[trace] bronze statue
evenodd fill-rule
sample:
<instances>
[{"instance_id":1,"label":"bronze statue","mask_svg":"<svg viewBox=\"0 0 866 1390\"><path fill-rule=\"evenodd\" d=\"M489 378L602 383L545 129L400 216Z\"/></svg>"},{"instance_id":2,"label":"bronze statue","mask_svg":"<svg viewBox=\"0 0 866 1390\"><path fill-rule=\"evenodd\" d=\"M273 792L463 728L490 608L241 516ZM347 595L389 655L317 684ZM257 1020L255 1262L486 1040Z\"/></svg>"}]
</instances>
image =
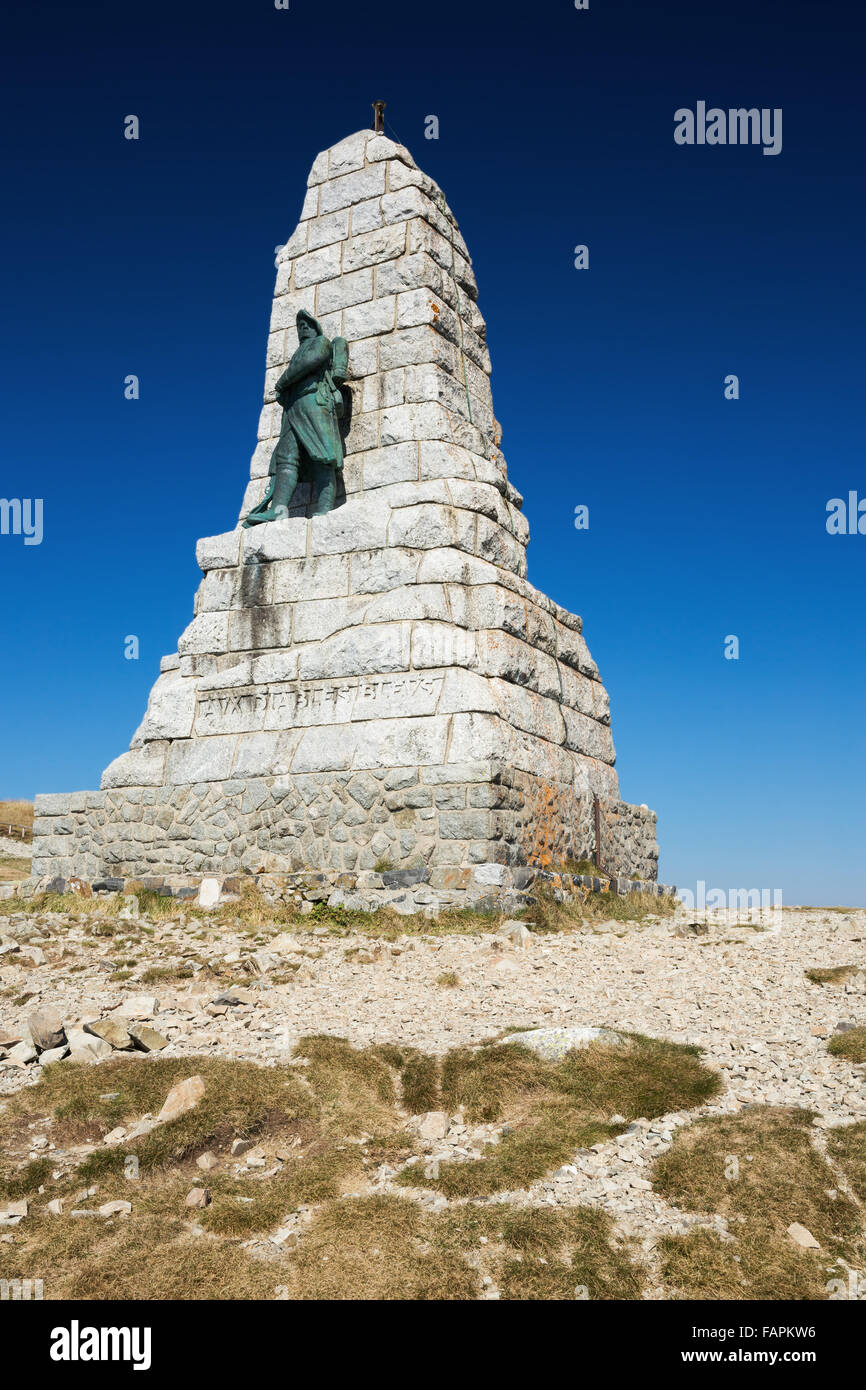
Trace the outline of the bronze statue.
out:
<instances>
[{"instance_id":1,"label":"bronze statue","mask_svg":"<svg viewBox=\"0 0 866 1390\"><path fill-rule=\"evenodd\" d=\"M340 386L347 376L348 346L344 338L327 339L317 320L305 310L300 310L296 317L299 345L276 384L276 397L283 410L280 438L273 451L269 468L270 484L262 501L250 511L243 523L244 527L285 518L297 484L302 458L308 461L312 484L313 515L322 515L334 509L336 494L337 474L343 465L343 447L339 424L345 410Z\"/></svg>"}]
</instances>

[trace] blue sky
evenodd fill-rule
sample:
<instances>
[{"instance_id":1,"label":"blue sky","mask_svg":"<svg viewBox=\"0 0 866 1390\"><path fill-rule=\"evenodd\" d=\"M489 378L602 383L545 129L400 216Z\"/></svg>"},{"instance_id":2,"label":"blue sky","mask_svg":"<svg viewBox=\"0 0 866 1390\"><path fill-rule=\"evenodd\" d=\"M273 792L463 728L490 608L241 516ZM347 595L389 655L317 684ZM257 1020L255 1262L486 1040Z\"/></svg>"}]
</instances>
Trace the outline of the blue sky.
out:
<instances>
[{"instance_id":1,"label":"blue sky","mask_svg":"<svg viewBox=\"0 0 866 1390\"><path fill-rule=\"evenodd\" d=\"M527 499L531 581L584 618L586 635L611 695L622 795L659 811L662 879L685 886L781 888L785 902L864 903L864 536L828 536L826 501L866 487L863 448L863 16L858 6L735 0L723 7L593 0L587 13L565 0L511 8L485 0L428 7L334 3L146 5L14 6L4 21L0 137L5 212L0 233L4 333L1 495L44 498L44 542L0 535L0 797L96 786L103 766L127 746L158 668L192 614L195 539L233 526L255 440L276 247L294 228L314 154L370 121L370 101L386 98L388 128L443 187L472 253L493 361L493 393L511 478ZM755 147L679 147L673 140L675 110L697 104L783 108L783 152L771 158ZM141 140L123 140L123 117L140 116ZM124 400L126 374L141 377L141 400ZM590 246L590 270L574 270L574 245ZM140 660L123 659L126 635L139 636ZM727 374L739 375L740 400L724 400ZM590 507L589 530L574 529L575 505ZM723 659L728 634L740 637L740 660ZM424 139L426 115L439 116L439 140Z\"/></svg>"}]
</instances>

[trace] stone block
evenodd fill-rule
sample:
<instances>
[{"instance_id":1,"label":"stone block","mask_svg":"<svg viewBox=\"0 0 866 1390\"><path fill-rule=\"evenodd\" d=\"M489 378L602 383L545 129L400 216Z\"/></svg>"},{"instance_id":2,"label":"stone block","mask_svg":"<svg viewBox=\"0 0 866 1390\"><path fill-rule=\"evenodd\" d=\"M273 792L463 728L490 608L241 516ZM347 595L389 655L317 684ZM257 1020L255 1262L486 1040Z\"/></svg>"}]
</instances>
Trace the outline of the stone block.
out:
<instances>
[{"instance_id":1,"label":"stone block","mask_svg":"<svg viewBox=\"0 0 866 1390\"><path fill-rule=\"evenodd\" d=\"M296 325L296 317L301 308L313 313L315 301L315 281L308 286L300 287L296 284L291 291L278 295L274 300L270 322L270 331L273 334L281 331L289 333L286 339L287 348L292 352L297 344ZM269 424L268 433L274 433L273 420ZM336 255L332 249L331 256ZM277 432L279 423L277 420Z\"/></svg>"},{"instance_id":2,"label":"stone block","mask_svg":"<svg viewBox=\"0 0 866 1390\"><path fill-rule=\"evenodd\" d=\"M364 411L377 411L389 406L402 404L404 400L405 382L405 375L402 367L388 372L376 373L366 377L363 384L362 407ZM414 471L406 476L417 478L417 448L414 448ZM365 471L365 487L382 485L377 482L366 482L367 475ZM386 481L394 480L387 477Z\"/></svg>"},{"instance_id":3,"label":"stone block","mask_svg":"<svg viewBox=\"0 0 866 1390\"><path fill-rule=\"evenodd\" d=\"M330 180L322 188L321 199L317 206L317 213L323 215L381 195L385 192L385 164L378 163Z\"/></svg>"},{"instance_id":4,"label":"stone block","mask_svg":"<svg viewBox=\"0 0 866 1390\"><path fill-rule=\"evenodd\" d=\"M354 205L350 208L351 232L353 236L379 228L384 225L384 219L381 209L381 199L377 197Z\"/></svg>"},{"instance_id":5,"label":"stone block","mask_svg":"<svg viewBox=\"0 0 866 1390\"><path fill-rule=\"evenodd\" d=\"M321 600L347 596L349 592L349 558L345 555L336 554L307 558L289 559L273 564L273 601L278 604L295 602L310 597Z\"/></svg>"},{"instance_id":6,"label":"stone block","mask_svg":"<svg viewBox=\"0 0 866 1390\"><path fill-rule=\"evenodd\" d=\"M181 656L211 653L221 653L227 651L228 633L228 615L224 612L199 613L183 632L178 642L178 651Z\"/></svg>"},{"instance_id":7,"label":"stone block","mask_svg":"<svg viewBox=\"0 0 866 1390\"><path fill-rule=\"evenodd\" d=\"M306 238L303 250L313 251L346 239L349 233L349 222L350 214L348 208L309 221L305 224Z\"/></svg>"},{"instance_id":8,"label":"stone block","mask_svg":"<svg viewBox=\"0 0 866 1390\"><path fill-rule=\"evenodd\" d=\"M390 333L395 326L396 298L392 295L362 303L358 303L344 310L342 324L342 336L349 342Z\"/></svg>"},{"instance_id":9,"label":"stone block","mask_svg":"<svg viewBox=\"0 0 866 1390\"><path fill-rule=\"evenodd\" d=\"M164 742L148 742L141 747L121 755L110 763L102 774L101 787L105 789L117 787L160 786L165 783L165 767L168 744Z\"/></svg>"},{"instance_id":10,"label":"stone block","mask_svg":"<svg viewBox=\"0 0 866 1390\"><path fill-rule=\"evenodd\" d=\"M236 741L235 735L202 737L172 743L166 766L166 781L173 785L184 785L192 783L224 780L230 776Z\"/></svg>"},{"instance_id":11,"label":"stone block","mask_svg":"<svg viewBox=\"0 0 866 1390\"><path fill-rule=\"evenodd\" d=\"M196 680L182 676L178 669L160 675L151 692L145 717L133 738L134 747L148 740L164 740L176 738L188 738L192 731L196 699Z\"/></svg>"},{"instance_id":12,"label":"stone block","mask_svg":"<svg viewBox=\"0 0 866 1390\"><path fill-rule=\"evenodd\" d=\"M384 446L404 441L415 441L431 439L448 439L451 434L451 423L447 412L439 402L428 401L421 403L413 403L390 407L382 412L380 443Z\"/></svg>"},{"instance_id":13,"label":"stone block","mask_svg":"<svg viewBox=\"0 0 866 1390\"><path fill-rule=\"evenodd\" d=\"M238 561L241 533L240 528L215 536L198 540L196 547L196 560L202 571L217 568L221 569L236 565Z\"/></svg>"},{"instance_id":14,"label":"stone block","mask_svg":"<svg viewBox=\"0 0 866 1390\"><path fill-rule=\"evenodd\" d=\"M453 282L432 257L422 251L411 255L404 255L379 266L376 277L377 293L385 294L424 289L444 297L451 304L455 289L449 289Z\"/></svg>"},{"instance_id":15,"label":"stone block","mask_svg":"<svg viewBox=\"0 0 866 1390\"><path fill-rule=\"evenodd\" d=\"M71 808L71 793L43 793L35 795L34 802L34 815L40 817L52 817L66 814Z\"/></svg>"},{"instance_id":16,"label":"stone block","mask_svg":"<svg viewBox=\"0 0 866 1390\"><path fill-rule=\"evenodd\" d=\"M374 133L370 137L366 146L366 157L369 162L384 160L398 160L413 168L415 163L407 148L383 135Z\"/></svg>"},{"instance_id":17,"label":"stone block","mask_svg":"<svg viewBox=\"0 0 866 1390\"><path fill-rule=\"evenodd\" d=\"M356 727L353 766L357 769L391 768L396 765L438 763L443 760L447 744L448 719L438 716L426 718L397 718L360 724Z\"/></svg>"},{"instance_id":18,"label":"stone block","mask_svg":"<svg viewBox=\"0 0 866 1390\"><path fill-rule=\"evenodd\" d=\"M298 676L305 680L381 674L408 670L410 651L410 624L387 623L368 626L343 632L299 652Z\"/></svg>"},{"instance_id":19,"label":"stone block","mask_svg":"<svg viewBox=\"0 0 866 1390\"><path fill-rule=\"evenodd\" d=\"M318 187L310 187L305 195L300 214L299 221L303 221L317 216L320 209L320 191Z\"/></svg>"},{"instance_id":20,"label":"stone block","mask_svg":"<svg viewBox=\"0 0 866 1390\"><path fill-rule=\"evenodd\" d=\"M243 565L255 559L262 561L278 560L303 557L307 550L307 521L303 518L290 518L285 520L257 526L241 532L242 537L240 559Z\"/></svg>"},{"instance_id":21,"label":"stone block","mask_svg":"<svg viewBox=\"0 0 866 1390\"><path fill-rule=\"evenodd\" d=\"M352 236L345 246L343 256L343 270L348 272L390 261L403 255L406 241L406 230L404 226L387 226Z\"/></svg>"},{"instance_id":22,"label":"stone block","mask_svg":"<svg viewBox=\"0 0 866 1390\"><path fill-rule=\"evenodd\" d=\"M362 270L351 274L344 274L319 286L316 301L316 309L318 314L326 314L352 306L357 306L367 301L371 301L373 296L372 270ZM364 337L369 335L355 333L352 337ZM371 326L369 333L374 333L379 330ZM392 327L393 316L387 327Z\"/></svg>"},{"instance_id":23,"label":"stone block","mask_svg":"<svg viewBox=\"0 0 866 1390\"><path fill-rule=\"evenodd\" d=\"M436 362L441 364L445 370L455 373L459 365L459 353L453 344L442 337L428 324L399 330L379 338L379 366L383 370L423 363Z\"/></svg>"},{"instance_id":24,"label":"stone block","mask_svg":"<svg viewBox=\"0 0 866 1390\"><path fill-rule=\"evenodd\" d=\"M419 558L417 550L389 546L384 549L359 552L351 557L351 590L355 595L376 594L385 592L402 585L414 584L418 576Z\"/></svg>"},{"instance_id":25,"label":"stone block","mask_svg":"<svg viewBox=\"0 0 866 1390\"><path fill-rule=\"evenodd\" d=\"M296 289L302 289L332 279L340 274L341 270L342 247L341 243L334 243L302 255L295 261L293 271L293 284Z\"/></svg>"},{"instance_id":26,"label":"stone block","mask_svg":"<svg viewBox=\"0 0 866 1390\"><path fill-rule=\"evenodd\" d=\"M479 809L458 811L442 811L439 817L439 834L444 839L488 841L492 827L490 812Z\"/></svg>"},{"instance_id":27,"label":"stone block","mask_svg":"<svg viewBox=\"0 0 866 1390\"><path fill-rule=\"evenodd\" d=\"M328 152L328 177L331 179L363 168L365 163L365 150L370 137L370 132L360 131L349 136L332 146Z\"/></svg>"},{"instance_id":28,"label":"stone block","mask_svg":"<svg viewBox=\"0 0 866 1390\"><path fill-rule=\"evenodd\" d=\"M273 604L264 606L235 610L228 615L228 637L227 650L234 651L260 650L264 648L284 648L291 645L293 608L291 604Z\"/></svg>"},{"instance_id":29,"label":"stone block","mask_svg":"<svg viewBox=\"0 0 866 1390\"><path fill-rule=\"evenodd\" d=\"M387 544L387 532L391 509L374 498L354 499L327 515L314 517L310 520L310 555L344 553L377 548ZM270 530L270 526L255 529ZM276 523L285 526L292 523Z\"/></svg>"}]
</instances>

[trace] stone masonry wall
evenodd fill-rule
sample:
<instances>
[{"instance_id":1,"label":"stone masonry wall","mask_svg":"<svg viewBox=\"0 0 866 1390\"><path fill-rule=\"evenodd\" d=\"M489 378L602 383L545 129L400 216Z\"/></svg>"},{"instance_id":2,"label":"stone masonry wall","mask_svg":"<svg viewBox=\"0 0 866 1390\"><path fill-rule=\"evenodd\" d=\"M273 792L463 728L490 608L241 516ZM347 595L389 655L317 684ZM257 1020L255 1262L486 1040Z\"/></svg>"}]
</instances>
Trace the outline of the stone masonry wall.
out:
<instances>
[{"instance_id":1,"label":"stone masonry wall","mask_svg":"<svg viewBox=\"0 0 866 1390\"><path fill-rule=\"evenodd\" d=\"M130 788L37 796L33 876L77 876L89 880L158 874L245 874L315 870L337 875L344 871L371 870L384 863L391 869L467 867L489 863L551 867L594 855L594 827L591 803L580 805L568 788L552 788L524 774L482 764L245 779L170 787ZM655 818L632 815L638 808L605 802L605 825L617 826L602 867L608 875L652 879L656 873Z\"/></svg>"}]
</instances>

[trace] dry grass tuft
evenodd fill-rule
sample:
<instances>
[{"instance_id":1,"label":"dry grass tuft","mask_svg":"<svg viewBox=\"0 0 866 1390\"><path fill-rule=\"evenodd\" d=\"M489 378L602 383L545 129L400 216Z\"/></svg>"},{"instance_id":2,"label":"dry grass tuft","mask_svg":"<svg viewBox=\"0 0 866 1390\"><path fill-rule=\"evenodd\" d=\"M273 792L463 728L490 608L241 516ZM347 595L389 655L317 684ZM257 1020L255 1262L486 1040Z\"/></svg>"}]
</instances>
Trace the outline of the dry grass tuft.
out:
<instances>
[{"instance_id":1,"label":"dry grass tuft","mask_svg":"<svg viewBox=\"0 0 866 1390\"><path fill-rule=\"evenodd\" d=\"M827 984L835 985L844 983L853 976L864 971L864 967L856 965L845 965L828 968L813 968L805 971L806 978L812 982L820 985Z\"/></svg>"},{"instance_id":2,"label":"dry grass tuft","mask_svg":"<svg viewBox=\"0 0 866 1390\"><path fill-rule=\"evenodd\" d=\"M467 1120L472 1123L506 1121L509 1127L497 1144L488 1145L479 1161L442 1163L437 1178L423 1179L423 1185L437 1188L450 1197L474 1197L526 1187L570 1157L576 1149L614 1138L624 1126L611 1124L610 1116L621 1113L626 1120L656 1115L700 1104L719 1089L719 1077L700 1064L698 1049L634 1035L626 1046L592 1045L556 1062L546 1061L521 1045L504 1043L452 1050L443 1060L441 1087L444 1108L453 1112L462 1106ZM419 1169L414 1166L403 1171L399 1180L409 1186L419 1184Z\"/></svg>"},{"instance_id":3,"label":"dry grass tuft","mask_svg":"<svg viewBox=\"0 0 866 1390\"><path fill-rule=\"evenodd\" d=\"M414 1202L391 1195L346 1199L326 1205L308 1229L294 1264L294 1280L290 1288L292 1295L305 1300L334 1300L360 1298L379 1300L426 1301L476 1299L480 1292L480 1278L454 1246L438 1237L437 1219L426 1216Z\"/></svg>"},{"instance_id":4,"label":"dry grass tuft","mask_svg":"<svg viewBox=\"0 0 866 1390\"><path fill-rule=\"evenodd\" d=\"M356 1050L346 1040L326 1035L303 1038L296 1048L297 1056L309 1059L310 1064L305 1073L320 1106L320 1120L325 1133L341 1137L374 1136L379 1140L392 1138L399 1122L396 1110L396 1089L391 1070L374 1049Z\"/></svg>"},{"instance_id":5,"label":"dry grass tuft","mask_svg":"<svg viewBox=\"0 0 866 1390\"><path fill-rule=\"evenodd\" d=\"M527 926L538 932L557 932L570 931L587 922L612 920L623 923L624 927L630 923L640 923L649 917L659 918L673 914L679 904L674 897L661 897L643 892L621 896L612 892L594 892L587 890L577 893L571 901L559 901L552 887L543 883L538 887L535 904L522 916Z\"/></svg>"},{"instance_id":6,"label":"dry grass tuft","mask_svg":"<svg viewBox=\"0 0 866 1390\"><path fill-rule=\"evenodd\" d=\"M94 1066L64 1062L46 1068L36 1085L14 1095L0 1118L0 1145L25 1133L28 1122L45 1115L53 1118L55 1142L80 1142L82 1137L96 1140L118 1125L129 1126L146 1114L157 1115L171 1087L195 1073L202 1076L206 1093L195 1108L121 1148L97 1149L78 1170L81 1180L89 1181L122 1171L125 1153L136 1154L143 1172L182 1162L209 1147L219 1147L236 1137L245 1137L289 1127L293 1121L314 1114L314 1104L306 1086L291 1067L262 1068L250 1062L202 1058L115 1057Z\"/></svg>"},{"instance_id":7,"label":"dry grass tuft","mask_svg":"<svg viewBox=\"0 0 866 1390\"><path fill-rule=\"evenodd\" d=\"M144 1212L130 1219L106 1221L95 1218L66 1219L36 1213L27 1219L27 1245L0 1245L0 1278L43 1278L46 1299L125 1300L170 1300L273 1299L280 1281L280 1267L253 1259L235 1244L194 1237L180 1218Z\"/></svg>"},{"instance_id":8,"label":"dry grass tuft","mask_svg":"<svg viewBox=\"0 0 866 1390\"><path fill-rule=\"evenodd\" d=\"M723 1243L712 1232L695 1232L663 1242L665 1277L690 1297L798 1299L826 1297L828 1257L862 1258L862 1212L840 1189L834 1171L811 1143L812 1112L764 1106L732 1116L711 1117L679 1131L670 1150L657 1161L653 1174L653 1187L675 1205L696 1212L715 1212L727 1218L734 1243ZM813 1253L796 1247L785 1233L793 1221L805 1226L820 1244L822 1251Z\"/></svg>"},{"instance_id":9,"label":"dry grass tuft","mask_svg":"<svg viewBox=\"0 0 866 1390\"><path fill-rule=\"evenodd\" d=\"M662 1238L659 1248L662 1275L673 1297L702 1300L778 1300L793 1301L827 1299L828 1275L825 1258L796 1248L786 1239L744 1228L734 1241L725 1241L715 1232L700 1228L685 1235Z\"/></svg>"},{"instance_id":10,"label":"dry grass tuft","mask_svg":"<svg viewBox=\"0 0 866 1390\"><path fill-rule=\"evenodd\" d=\"M435 983L442 988L451 989L459 987L460 983L460 979L458 973L453 971L444 972L437 977Z\"/></svg>"},{"instance_id":11,"label":"dry grass tuft","mask_svg":"<svg viewBox=\"0 0 866 1390\"><path fill-rule=\"evenodd\" d=\"M827 1142L829 1155L843 1169L852 1189L860 1201L866 1205L866 1121L834 1128L827 1132Z\"/></svg>"},{"instance_id":12,"label":"dry grass tuft","mask_svg":"<svg viewBox=\"0 0 866 1390\"><path fill-rule=\"evenodd\" d=\"M0 882L15 882L29 877L31 870L31 859L23 857L4 857L0 851ZM3 842L0 836L0 848ZM17 900L7 900L13 902Z\"/></svg>"},{"instance_id":13,"label":"dry grass tuft","mask_svg":"<svg viewBox=\"0 0 866 1390\"><path fill-rule=\"evenodd\" d=\"M861 1026L833 1035L828 1043L828 1051L833 1055L855 1063L866 1063L866 1027Z\"/></svg>"},{"instance_id":14,"label":"dry grass tuft","mask_svg":"<svg viewBox=\"0 0 866 1390\"><path fill-rule=\"evenodd\" d=\"M625 1249L616 1249L612 1243L612 1222L606 1214L588 1207L568 1210L519 1209L509 1213L501 1224L504 1241L515 1250L516 1255L504 1254L499 1265L498 1278L503 1298L510 1300L572 1300L578 1297L593 1300L632 1300L640 1298L645 1276Z\"/></svg>"}]
</instances>

